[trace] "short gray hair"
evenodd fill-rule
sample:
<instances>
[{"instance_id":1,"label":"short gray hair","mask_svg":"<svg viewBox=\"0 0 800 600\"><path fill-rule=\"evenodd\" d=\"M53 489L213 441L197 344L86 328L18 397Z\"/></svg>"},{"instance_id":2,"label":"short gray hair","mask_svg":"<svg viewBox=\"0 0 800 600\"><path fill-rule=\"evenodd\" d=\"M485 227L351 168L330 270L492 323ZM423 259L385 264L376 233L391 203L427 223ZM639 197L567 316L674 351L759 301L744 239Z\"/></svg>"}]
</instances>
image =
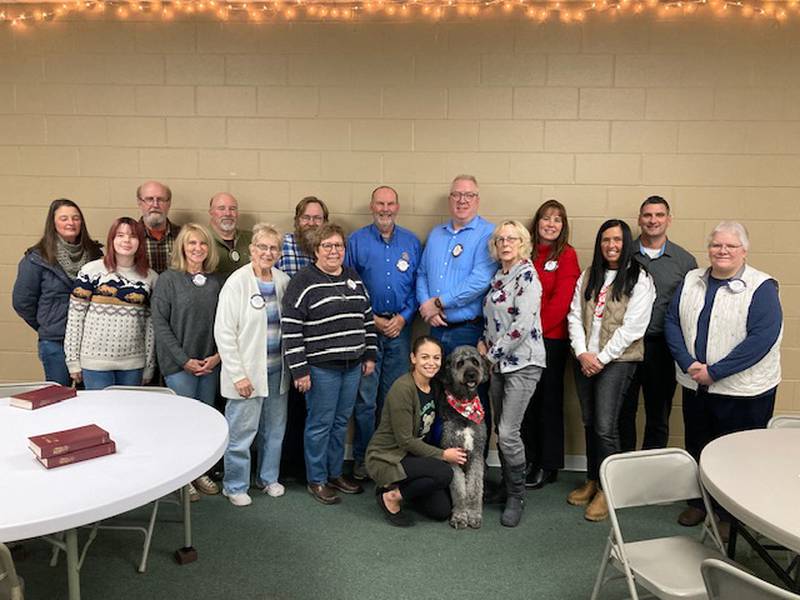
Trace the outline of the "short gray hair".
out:
<instances>
[{"instance_id":1,"label":"short gray hair","mask_svg":"<svg viewBox=\"0 0 800 600\"><path fill-rule=\"evenodd\" d=\"M750 244L748 231L745 226L738 222L734 221L722 221L715 226L709 234L707 240L707 245L710 246L715 235L722 232L732 233L737 236L745 251L749 251Z\"/></svg>"},{"instance_id":2,"label":"short gray hair","mask_svg":"<svg viewBox=\"0 0 800 600\"><path fill-rule=\"evenodd\" d=\"M280 246L282 235L274 225L264 222L259 222L252 228L252 240L255 240L260 237L272 236L276 238Z\"/></svg>"},{"instance_id":3,"label":"short gray hair","mask_svg":"<svg viewBox=\"0 0 800 600\"><path fill-rule=\"evenodd\" d=\"M476 187L480 187L479 186L478 182L475 176L467 174L459 174L451 181L451 186L459 181L471 181Z\"/></svg>"},{"instance_id":4,"label":"short gray hair","mask_svg":"<svg viewBox=\"0 0 800 600\"><path fill-rule=\"evenodd\" d=\"M489 253L493 260L498 261L499 259L496 245L496 241L499 236L501 229L506 226L512 227L520 239L519 258L527 258L531 256L532 248L531 235L527 228L518 220L505 220L497 225L489 239L488 244Z\"/></svg>"}]
</instances>

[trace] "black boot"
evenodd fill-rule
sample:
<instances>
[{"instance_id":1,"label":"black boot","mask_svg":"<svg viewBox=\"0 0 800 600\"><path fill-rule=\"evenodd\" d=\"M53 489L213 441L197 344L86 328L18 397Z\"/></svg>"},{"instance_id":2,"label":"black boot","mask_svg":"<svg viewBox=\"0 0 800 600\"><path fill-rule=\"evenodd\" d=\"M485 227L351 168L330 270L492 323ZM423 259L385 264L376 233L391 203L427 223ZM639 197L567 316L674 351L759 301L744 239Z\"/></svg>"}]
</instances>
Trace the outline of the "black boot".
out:
<instances>
[{"instance_id":1,"label":"black boot","mask_svg":"<svg viewBox=\"0 0 800 600\"><path fill-rule=\"evenodd\" d=\"M557 479L558 471L554 470L544 469L533 467L527 475L525 486L530 489L541 489L545 484L554 483Z\"/></svg>"},{"instance_id":2,"label":"black boot","mask_svg":"<svg viewBox=\"0 0 800 600\"><path fill-rule=\"evenodd\" d=\"M524 463L517 465L506 465L504 469L504 477L506 484L507 498L504 510L501 517L501 525L508 527L516 527L520 522L524 506L526 466Z\"/></svg>"}]
</instances>

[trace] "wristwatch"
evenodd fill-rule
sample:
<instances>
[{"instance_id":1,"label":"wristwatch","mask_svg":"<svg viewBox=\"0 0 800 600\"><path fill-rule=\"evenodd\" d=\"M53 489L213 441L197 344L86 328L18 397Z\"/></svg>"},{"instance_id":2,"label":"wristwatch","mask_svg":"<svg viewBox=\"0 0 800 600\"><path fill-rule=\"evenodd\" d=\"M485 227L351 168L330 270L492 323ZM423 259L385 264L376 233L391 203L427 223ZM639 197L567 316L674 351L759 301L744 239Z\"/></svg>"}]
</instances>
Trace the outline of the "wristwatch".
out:
<instances>
[{"instance_id":1,"label":"wristwatch","mask_svg":"<svg viewBox=\"0 0 800 600\"><path fill-rule=\"evenodd\" d=\"M443 311L444 307L439 297L435 297L434 302L435 306L439 309Z\"/></svg>"}]
</instances>

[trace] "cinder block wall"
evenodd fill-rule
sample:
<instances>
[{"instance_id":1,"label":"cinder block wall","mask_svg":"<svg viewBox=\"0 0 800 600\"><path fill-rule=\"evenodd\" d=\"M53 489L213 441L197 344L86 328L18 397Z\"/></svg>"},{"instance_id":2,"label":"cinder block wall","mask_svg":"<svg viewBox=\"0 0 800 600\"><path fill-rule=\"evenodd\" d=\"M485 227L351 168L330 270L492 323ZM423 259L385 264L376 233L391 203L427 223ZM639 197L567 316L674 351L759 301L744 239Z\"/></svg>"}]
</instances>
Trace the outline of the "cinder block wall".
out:
<instances>
[{"instance_id":1,"label":"cinder block wall","mask_svg":"<svg viewBox=\"0 0 800 600\"><path fill-rule=\"evenodd\" d=\"M800 208L800 25L702 17L672 21L647 17L611 19L600 14L583 24L535 23L502 19L458 23L400 22L247 24L206 20L120 22L91 16L33 26L19 32L0 25L0 202L4 214L0 222L0 380L39 379L42 374L35 353L35 336L10 308L10 293L21 253L40 236L47 205L56 197L71 197L84 208L92 236L103 239L113 217L136 212L134 188L145 179L156 177L174 188L173 220L205 220L208 197L223 189L238 196L245 226L264 219L289 228L292 207L304 194L320 195L349 230L368 222L368 192L380 182L396 186L401 195L401 222L422 236L447 214L446 187L455 173L475 173L482 185L482 213L491 220L514 216L528 222L539 203L552 196L567 204L582 265L587 265L596 228L607 216L624 217L633 225L640 200L654 192L666 196L675 208L671 238L691 250L705 265L704 236L722 217L743 220L752 232L751 263L779 279L786 323L783 350L784 381L779 391L777 411L800 411L800 253L796 239ZM583 447L578 405L571 388L567 400L569 452ZM681 443L680 407L675 405L672 442Z\"/></svg>"}]
</instances>

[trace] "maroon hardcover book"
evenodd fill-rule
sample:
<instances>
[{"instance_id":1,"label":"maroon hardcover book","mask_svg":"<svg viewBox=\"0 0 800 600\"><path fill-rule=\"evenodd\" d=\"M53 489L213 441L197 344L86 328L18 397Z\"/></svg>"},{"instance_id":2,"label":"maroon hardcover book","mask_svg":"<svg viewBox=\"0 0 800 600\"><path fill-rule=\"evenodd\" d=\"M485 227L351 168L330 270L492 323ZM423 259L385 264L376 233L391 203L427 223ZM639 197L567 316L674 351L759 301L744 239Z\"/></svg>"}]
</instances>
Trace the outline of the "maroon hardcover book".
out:
<instances>
[{"instance_id":1,"label":"maroon hardcover book","mask_svg":"<svg viewBox=\"0 0 800 600\"><path fill-rule=\"evenodd\" d=\"M57 456L46 458L41 458L37 457L37 460L44 466L49 469L58 467L90 459L115 453L116 449L115 442L112 440L107 443L94 446L73 452Z\"/></svg>"},{"instance_id":2,"label":"maroon hardcover book","mask_svg":"<svg viewBox=\"0 0 800 600\"><path fill-rule=\"evenodd\" d=\"M10 397L10 405L30 410L36 409L68 399L77 396L75 388L58 385L52 385L34 390L14 395Z\"/></svg>"},{"instance_id":3,"label":"maroon hardcover book","mask_svg":"<svg viewBox=\"0 0 800 600\"><path fill-rule=\"evenodd\" d=\"M66 430L29 437L29 447L40 459L65 454L86 448L110 442L110 436L108 432L95 424L91 424Z\"/></svg>"}]
</instances>

